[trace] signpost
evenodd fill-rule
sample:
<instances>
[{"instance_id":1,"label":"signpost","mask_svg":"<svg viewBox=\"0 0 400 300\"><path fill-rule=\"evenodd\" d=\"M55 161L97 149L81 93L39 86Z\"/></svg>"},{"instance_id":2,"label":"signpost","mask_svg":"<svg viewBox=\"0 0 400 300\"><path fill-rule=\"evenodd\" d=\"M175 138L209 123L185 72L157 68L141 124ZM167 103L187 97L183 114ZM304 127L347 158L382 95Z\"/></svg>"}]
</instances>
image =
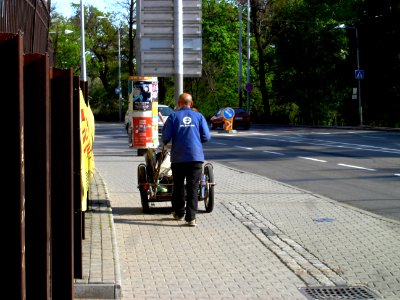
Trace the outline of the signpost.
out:
<instances>
[{"instance_id":1,"label":"signpost","mask_svg":"<svg viewBox=\"0 0 400 300\"><path fill-rule=\"evenodd\" d=\"M190 77L200 77L202 73L202 32L201 21L202 17L201 4L201 0L180 0L182 3L182 29L179 33L175 25L176 14L174 8L175 1L171 0L141 0L137 2L137 29L136 40L137 44L136 51L138 74L143 76L169 77L176 74L176 68L175 64L177 47L179 46L177 40L177 35L182 35L183 43L183 59L183 76Z\"/></svg>"}]
</instances>

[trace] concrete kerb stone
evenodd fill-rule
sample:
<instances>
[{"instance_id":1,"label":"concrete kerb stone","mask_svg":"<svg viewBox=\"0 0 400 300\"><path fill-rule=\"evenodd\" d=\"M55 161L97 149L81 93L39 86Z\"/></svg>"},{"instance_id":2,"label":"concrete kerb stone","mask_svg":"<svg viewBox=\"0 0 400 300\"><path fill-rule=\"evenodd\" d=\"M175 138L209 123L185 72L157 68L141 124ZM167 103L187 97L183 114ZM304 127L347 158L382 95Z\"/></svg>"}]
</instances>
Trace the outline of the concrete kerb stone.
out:
<instances>
[{"instance_id":1,"label":"concrete kerb stone","mask_svg":"<svg viewBox=\"0 0 400 300\"><path fill-rule=\"evenodd\" d=\"M91 182L89 192L88 210L85 214L85 232L86 238L82 242L82 259L83 279L75 279L74 287L75 289L75 298L80 299L117 299L121 298L121 279L117 244L113 216L108 193L107 188L103 179L96 169Z\"/></svg>"}]
</instances>

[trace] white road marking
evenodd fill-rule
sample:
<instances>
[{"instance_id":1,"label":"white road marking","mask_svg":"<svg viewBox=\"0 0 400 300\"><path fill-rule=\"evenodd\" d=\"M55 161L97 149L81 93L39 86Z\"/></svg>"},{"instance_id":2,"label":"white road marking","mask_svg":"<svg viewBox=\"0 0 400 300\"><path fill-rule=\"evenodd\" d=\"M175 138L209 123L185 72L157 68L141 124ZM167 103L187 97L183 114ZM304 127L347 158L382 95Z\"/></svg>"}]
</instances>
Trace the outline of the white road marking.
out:
<instances>
[{"instance_id":1,"label":"white road marking","mask_svg":"<svg viewBox=\"0 0 400 300\"><path fill-rule=\"evenodd\" d=\"M234 147L248 150L252 150L254 148L240 146L234 146Z\"/></svg>"},{"instance_id":2,"label":"white road marking","mask_svg":"<svg viewBox=\"0 0 400 300\"><path fill-rule=\"evenodd\" d=\"M303 159L315 161L320 162L326 162L328 161L312 158L306 157L298 156L298 158L302 158Z\"/></svg>"},{"instance_id":3,"label":"white road marking","mask_svg":"<svg viewBox=\"0 0 400 300\"><path fill-rule=\"evenodd\" d=\"M363 167L358 166L350 165L340 163L337 165L351 168L360 169L371 171L376 171L375 169L371 169Z\"/></svg>"},{"instance_id":4,"label":"white road marking","mask_svg":"<svg viewBox=\"0 0 400 300\"><path fill-rule=\"evenodd\" d=\"M264 151L262 152L267 153L279 155L285 155L285 154L277 152L268 151Z\"/></svg>"}]
</instances>

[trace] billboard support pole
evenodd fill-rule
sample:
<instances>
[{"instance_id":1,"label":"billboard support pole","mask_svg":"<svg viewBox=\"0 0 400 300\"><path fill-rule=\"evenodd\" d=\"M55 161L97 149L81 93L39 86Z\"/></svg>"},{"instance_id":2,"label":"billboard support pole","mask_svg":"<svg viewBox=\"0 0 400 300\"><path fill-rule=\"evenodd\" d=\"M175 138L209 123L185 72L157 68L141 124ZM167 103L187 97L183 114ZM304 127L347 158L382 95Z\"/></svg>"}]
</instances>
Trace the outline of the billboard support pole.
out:
<instances>
[{"instance_id":1,"label":"billboard support pole","mask_svg":"<svg viewBox=\"0 0 400 300\"><path fill-rule=\"evenodd\" d=\"M175 91L174 96L175 94L175 107L178 107L178 99L179 95L183 92L183 7L182 0L174 0L174 46L175 44L174 51L174 56L175 60L174 61Z\"/></svg>"}]
</instances>

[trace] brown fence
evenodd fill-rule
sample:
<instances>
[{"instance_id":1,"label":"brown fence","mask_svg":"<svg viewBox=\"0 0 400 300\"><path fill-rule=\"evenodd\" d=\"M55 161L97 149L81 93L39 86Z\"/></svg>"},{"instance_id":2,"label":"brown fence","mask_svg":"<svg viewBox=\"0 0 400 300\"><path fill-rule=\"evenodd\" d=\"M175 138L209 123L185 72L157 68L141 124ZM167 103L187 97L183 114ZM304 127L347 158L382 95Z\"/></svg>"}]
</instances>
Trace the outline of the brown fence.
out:
<instances>
[{"instance_id":1,"label":"brown fence","mask_svg":"<svg viewBox=\"0 0 400 300\"><path fill-rule=\"evenodd\" d=\"M40 0L0 0L0 83L2 143L2 181L3 193L2 197L3 261L3 276L8 279L4 287L12 295L12 299L74 299L74 278L82 278L82 240L84 236L84 214L81 209L79 89L81 85L85 96L87 92L87 86L74 76L71 69L65 70L51 68L48 52L48 30L50 1Z\"/></svg>"},{"instance_id":2,"label":"brown fence","mask_svg":"<svg viewBox=\"0 0 400 300\"><path fill-rule=\"evenodd\" d=\"M2 0L0 3L0 32L15 33L19 32L23 33L23 49L24 53L38 53L43 54L48 52L49 45L48 36L50 20L50 8L51 0Z\"/></svg>"}]
</instances>

